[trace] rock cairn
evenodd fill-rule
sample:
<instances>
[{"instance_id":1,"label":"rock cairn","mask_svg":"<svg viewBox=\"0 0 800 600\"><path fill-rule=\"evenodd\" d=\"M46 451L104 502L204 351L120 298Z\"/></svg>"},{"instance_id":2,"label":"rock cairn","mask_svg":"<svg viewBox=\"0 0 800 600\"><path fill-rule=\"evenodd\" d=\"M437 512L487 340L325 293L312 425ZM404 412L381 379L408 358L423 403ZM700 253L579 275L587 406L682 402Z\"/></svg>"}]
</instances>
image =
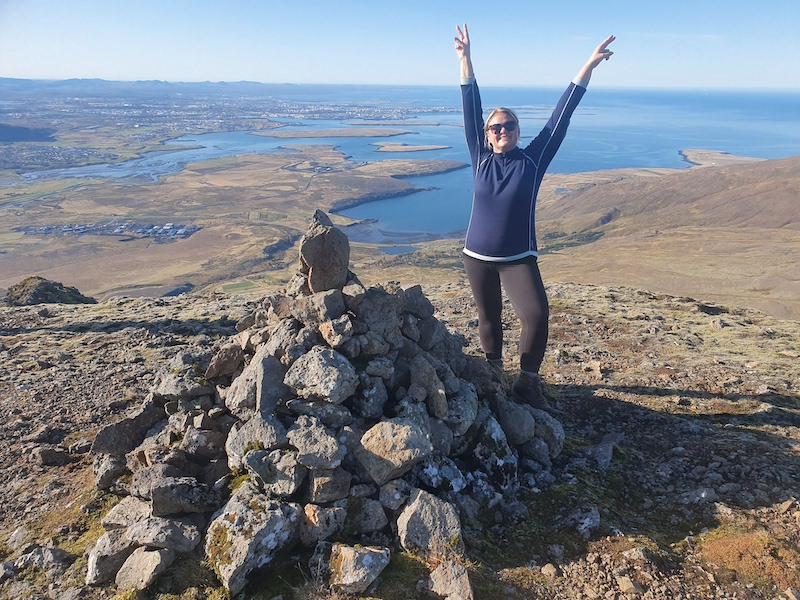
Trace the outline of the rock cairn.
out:
<instances>
[{"instance_id":1,"label":"rock cairn","mask_svg":"<svg viewBox=\"0 0 800 600\"><path fill-rule=\"evenodd\" d=\"M552 483L551 461L562 449L564 434L561 424L546 412L510 402L483 360L465 355L461 336L447 331L419 286L379 285L366 289L349 269L349 243L324 213L317 211L300 247L301 270L282 293L264 298L259 307L236 326L239 333L212 348L184 348L165 366L150 394L133 414L100 430L92 445L96 486L125 496L101 521L106 530L89 554L86 584L99 586L115 582L120 589L142 589L152 585L177 556L201 546L220 581L233 596L243 590L252 571L301 546L313 550L311 573L325 573L324 581L339 592L359 594L379 586L379 575L397 549L412 550L438 566L421 586L440 597L454 600L473 597L464 561L464 540L474 534L486 514L493 525L527 519L526 507L515 498L520 487L534 488Z\"/></svg>"}]
</instances>

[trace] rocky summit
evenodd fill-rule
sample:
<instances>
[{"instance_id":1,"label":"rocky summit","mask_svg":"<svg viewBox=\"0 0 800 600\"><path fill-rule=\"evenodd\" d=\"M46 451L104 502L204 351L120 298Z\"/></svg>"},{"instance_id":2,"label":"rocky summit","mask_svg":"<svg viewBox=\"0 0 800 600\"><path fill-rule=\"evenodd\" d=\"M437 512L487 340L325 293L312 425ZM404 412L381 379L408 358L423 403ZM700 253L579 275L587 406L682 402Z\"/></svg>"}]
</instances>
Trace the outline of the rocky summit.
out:
<instances>
[{"instance_id":1,"label":"rocky summit","mask_svg":"<svg viewBox=\"0 0 800 600\"><path fill-rule=\"evenodd\" d=\"M32 276L26 278L17 284L10 287L4 299L7 304L14 306L34 305L47 303L62 304L93 304L97 302L94 298L84 296L74 287L69 287L57 282L53 282L37 276Z\"/></svg>"},{"instance_id":2,"label":"rocky summit","mask_svg":"<svg viewBox=\"0 0 800 600\"><path fill-rule=\"evenodd\" d=\"M258 300L217 295L155 299L116 298L92 307L53 304L3 308L0 347L4 564L0 592L9 598L108 598L124 592L154 598L264 597L487 598L797 598L800 527L798 326L749 311L622 288L551 286L551 341L545 371L549 413L510 400L511 374L496 380L477 349L474 309L465 286L363 285L349 269L349 243L320 211L300 244L300 271L285 289ZM265 592L288 575L298 564L314 588ZM516 324L508 305L507 365L512 372Z\"/></svg>"}]
</instances>

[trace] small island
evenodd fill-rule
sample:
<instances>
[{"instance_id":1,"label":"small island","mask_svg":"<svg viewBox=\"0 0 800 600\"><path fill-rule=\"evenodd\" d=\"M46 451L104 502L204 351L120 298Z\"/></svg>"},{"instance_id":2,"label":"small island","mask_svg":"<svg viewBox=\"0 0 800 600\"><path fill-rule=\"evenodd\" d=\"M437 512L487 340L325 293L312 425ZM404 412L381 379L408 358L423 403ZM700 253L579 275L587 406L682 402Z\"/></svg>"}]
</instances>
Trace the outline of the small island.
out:
<instances>
[{"instance_id":1,"label":"small island","mask_svg":"<svg viewBox=\"0 0 800 600\"><path fill-rule=\"evenodd\" d=\"M378 147L378 152L410 152L427 151L448 149L450 146L438 145L411 145L403 143L385 142L370 143L370 145Z\"/></svg>"}]
</instances>

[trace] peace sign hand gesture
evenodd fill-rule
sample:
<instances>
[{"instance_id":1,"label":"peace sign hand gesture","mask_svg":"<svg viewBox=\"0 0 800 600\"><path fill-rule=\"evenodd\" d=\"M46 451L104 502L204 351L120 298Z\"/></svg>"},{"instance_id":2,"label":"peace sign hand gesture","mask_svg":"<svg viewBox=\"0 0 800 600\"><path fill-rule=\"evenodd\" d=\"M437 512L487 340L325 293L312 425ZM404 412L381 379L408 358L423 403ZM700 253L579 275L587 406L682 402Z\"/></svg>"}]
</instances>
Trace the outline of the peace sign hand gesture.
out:
<instances>
[{"instance_id":1,"label":"peace sign hand gesture","mask_svg":"<svg viewBox=\"0 0 800 600\"><path fill-rule=\"evenodd\" d=\"M470 59L470 45L467 24L464 22L463 29L459 26L456 26L458 36L454 38L455 42L455 48L459 59Z\"/></svg>"},{"instance_id":2,"label":"peace sign hand gesture","mask_svg":"<svg viewBox=\"0 0 800 600\"><path fill-rule=\"evenodd\" d=\"M455 48L461 64L461 78L472 78L474 75L471 60L469 35L467 25L465 22L462 28L456 25L457 35L454 39L455 41Z\"/></svg>"}]
</instances>

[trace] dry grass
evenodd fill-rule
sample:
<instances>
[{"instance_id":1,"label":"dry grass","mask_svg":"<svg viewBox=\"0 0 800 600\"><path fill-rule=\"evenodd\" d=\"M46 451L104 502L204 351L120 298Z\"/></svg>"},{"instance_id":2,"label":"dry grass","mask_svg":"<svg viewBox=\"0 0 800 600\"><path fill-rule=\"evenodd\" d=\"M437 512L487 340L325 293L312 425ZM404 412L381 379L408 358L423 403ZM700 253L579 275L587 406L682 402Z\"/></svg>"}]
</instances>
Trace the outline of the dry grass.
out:
<instances>
[{"instance_id":1,"label":"dry grass","mask_svg":"<svg viewBox=\"0 0 800 600\"><path fill-rule=\"evenodd\" d=\"M710 535L702 543L702 554L706 562L720 568L732 571L736 578L744 583L753 583L762 587L777 586L781 591L789 588L800 589L800 574L797 569L800 564L800 553L797 548L765 531L730 531L723 528Z\"/></svg>"}]
</instances>

